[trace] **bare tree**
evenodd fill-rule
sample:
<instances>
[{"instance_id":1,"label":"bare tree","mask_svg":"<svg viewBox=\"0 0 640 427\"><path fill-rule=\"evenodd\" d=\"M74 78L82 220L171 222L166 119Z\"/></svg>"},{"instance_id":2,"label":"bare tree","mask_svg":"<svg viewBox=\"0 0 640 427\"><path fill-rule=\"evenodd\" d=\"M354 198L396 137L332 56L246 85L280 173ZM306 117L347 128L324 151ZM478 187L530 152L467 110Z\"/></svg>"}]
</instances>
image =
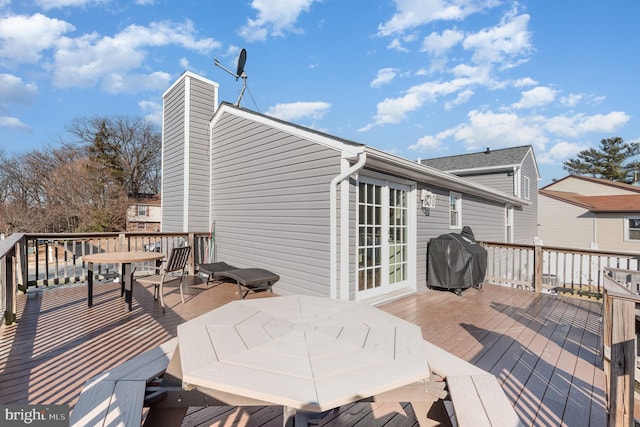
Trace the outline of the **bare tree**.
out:
<instances>
[{"instance_id":1,"label":"bare tree","mask_svg":"<svg viewBox=\"0 0 640 427\"><path fill-rule=\"evenodd\" d=\"M25 231L36 232L113 231L125 230L126 221L127 197L123 187L113 175L111 170L100 163L93 161L84 154L84 150L67 145L61 147L44 151L38 150L12 158L0 158L1 166L0 182L9 183L0 194L3 198L0 207L0 224L6 233Z\"/></svg>"},{"instance_id":2,"label":"bare tree","mask_svg":"<svg viewBox=\"0 0 640 427\"><path fill-rule=\"evenodd\" d=\"M161 135L159 131L153 124L139 117L118 116L110 117L77 118L66 129L78 138L80 143L85 147L90 158L105 165L130 195L145 193L158 193L160 189L161 157Z\"/></svg>"}]
</instances>

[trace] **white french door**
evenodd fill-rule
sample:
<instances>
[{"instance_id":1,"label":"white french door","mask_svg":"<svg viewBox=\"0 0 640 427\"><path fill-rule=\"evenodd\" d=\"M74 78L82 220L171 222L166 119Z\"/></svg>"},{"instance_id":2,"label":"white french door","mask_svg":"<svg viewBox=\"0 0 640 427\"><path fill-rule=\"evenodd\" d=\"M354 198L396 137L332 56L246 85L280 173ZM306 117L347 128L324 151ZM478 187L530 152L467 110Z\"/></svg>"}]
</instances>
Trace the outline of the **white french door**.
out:
<instances>
[{"instance_id":1,"label":"white french door","mask_svg":"<svg viewBox=\"0 0 640 427\"><path fill-rule=\"evenodd\" d=\"M358 187L357 268L357 298L360 299L385 293L408 286L413 269L411 262L415 244L411 236L412 212L410 206L410 186L385 181L361 177Z\"/></svg>"}]
</instances>

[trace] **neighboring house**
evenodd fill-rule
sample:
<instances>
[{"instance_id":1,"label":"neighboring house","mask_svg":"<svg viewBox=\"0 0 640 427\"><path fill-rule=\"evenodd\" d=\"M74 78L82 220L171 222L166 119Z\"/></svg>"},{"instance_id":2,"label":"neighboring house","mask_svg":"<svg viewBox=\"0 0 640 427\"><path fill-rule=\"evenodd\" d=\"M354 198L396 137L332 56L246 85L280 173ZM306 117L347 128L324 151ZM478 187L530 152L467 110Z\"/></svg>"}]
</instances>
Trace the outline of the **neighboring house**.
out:
<instances>
[{"instance_id":1,"label":"neighboring house","mask_svg":"<svg viewBox=\"0 0 640 427\"><path fill-rule=\"evenodd\" d=\"M506 205L504 214L507 225L503 241L524 244L533 244L538 233L538 203L537 186L540 176L532 145L493 150L488 147L485 151L459 155L422 160L423 164L499 190L512 195L529 203L521 205Z\"/></svg>"},{"instance_id":2,"label":"neighboring house","mask_svg":"<svg viewBox=\"0 0 640 427\"><path fill-rule=\"evenodd\" d=\"M609 251L640 252L640 187L604 179L576 176L571 175L552 183L539 190L539 200L540 236L545 246L551 246L602 250Z\"/></svg>"},{"instance_id":3,"label":"neighboring house","mask_svg":"<svg viewBox=\"0 0 640 427\"><path fill-rule=\"evenodd\" d=\"M215 221L216 259L236 266L265 268L281 275L276 289L279 294L308 294L342 299L374 301L414 292L426 286L427 243L431 238L470 226L478 240L505 241L505 210L509 207L519 210L532 204L529 200L363 145L224 103L217 107L217 84L186 71L164 94L162 231L207 231Z\"/></svg>"},{"instance_id":4,"label":"neighboring house","mask_svg":"<svg viewBox=\"0 0 640 427\"><path fill-rule=\"evenodd\" d=\"M128 200L129 202L127 213L127 231L140 231L155 232L160 231L162 214L161 211L161 198L159 194L141 194L136 196L130 196Z\"/></svg>"}]
</instances>

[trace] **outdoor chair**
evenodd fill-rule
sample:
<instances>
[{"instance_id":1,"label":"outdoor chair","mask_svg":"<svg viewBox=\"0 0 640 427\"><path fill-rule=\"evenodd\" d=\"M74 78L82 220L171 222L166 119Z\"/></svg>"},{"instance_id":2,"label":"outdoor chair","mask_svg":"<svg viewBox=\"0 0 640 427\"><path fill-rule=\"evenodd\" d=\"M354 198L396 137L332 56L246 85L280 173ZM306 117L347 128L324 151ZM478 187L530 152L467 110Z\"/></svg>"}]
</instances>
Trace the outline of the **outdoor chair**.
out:
<instances>
[{"instance_id":1,"label":"outdoor chair","mask_svg":"<svg viewBox=\"0 0 640 427\"><path fill-rule=\"evenodd\" d=\"M183 283L184 273L191 249L190 245L182 247L176 247L172 249L166 262L162 267L155 267L158 273L147 276L136 278L137 281L143 284L154 284L154 299L157 300L159 295L163 311L165 310L165 306L163 297L164 291L164 283L177 279L177 277L174 273L179 272L180 281L179 285L182 303L184 303Z\"/></svg>"},{"instance_id":2,"label":"outdoor chair","mask_svg":"<svg viewBox=\"0 0 640 427\"><path fill-rule=\"evenodd\" d=\"M212 263L202 263L197 266L199 273L207 276L207 288L210 282L215 279L212 278L216 272L231 270L235 270L238 268L228 264L224 262L216 262Z\"/></svg>"},{"instance_id":3,"label":"outdoor chair","mask_svg":"<svg viewBox=\"0 0 640 427\"><path fill-rule=\"evenodd\" d=\"M251 292L257 293L259 292L266 291L273 292L272 288L273 284L279 280L280 276L264 269L258 268L241 268L239 269L222 271L218 271L213 274L214 279L220 280L227 279L234 279L238 286L238 291L241 299L244 299Z\"/></svg>"}]
</instances>

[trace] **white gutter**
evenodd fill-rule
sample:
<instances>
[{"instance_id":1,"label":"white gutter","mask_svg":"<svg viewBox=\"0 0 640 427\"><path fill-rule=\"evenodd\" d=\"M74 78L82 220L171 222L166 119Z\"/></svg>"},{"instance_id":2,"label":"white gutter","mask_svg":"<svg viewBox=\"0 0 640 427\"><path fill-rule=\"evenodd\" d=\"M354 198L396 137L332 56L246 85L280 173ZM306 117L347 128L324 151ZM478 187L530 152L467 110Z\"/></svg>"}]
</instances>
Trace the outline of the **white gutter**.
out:
<instances>
[{"instance_id":1,"label":"white gutter","mask_svg":"<svg viewBox=\"0 0 640 427\"><path fill-rule=\"evenodd\" d=\"M337 211L337 185L346 180L349 176L363 168L366 162L366 153L363 151L357 154L359 158L357 162L347 170L334 177L331 181L330 186L330 269L329 273L330 279L330 295L331 299L336 299L338 294L337 271ZM345 212L342 212L342 217L345 217Z\"/></svg>"}]
</instances>

